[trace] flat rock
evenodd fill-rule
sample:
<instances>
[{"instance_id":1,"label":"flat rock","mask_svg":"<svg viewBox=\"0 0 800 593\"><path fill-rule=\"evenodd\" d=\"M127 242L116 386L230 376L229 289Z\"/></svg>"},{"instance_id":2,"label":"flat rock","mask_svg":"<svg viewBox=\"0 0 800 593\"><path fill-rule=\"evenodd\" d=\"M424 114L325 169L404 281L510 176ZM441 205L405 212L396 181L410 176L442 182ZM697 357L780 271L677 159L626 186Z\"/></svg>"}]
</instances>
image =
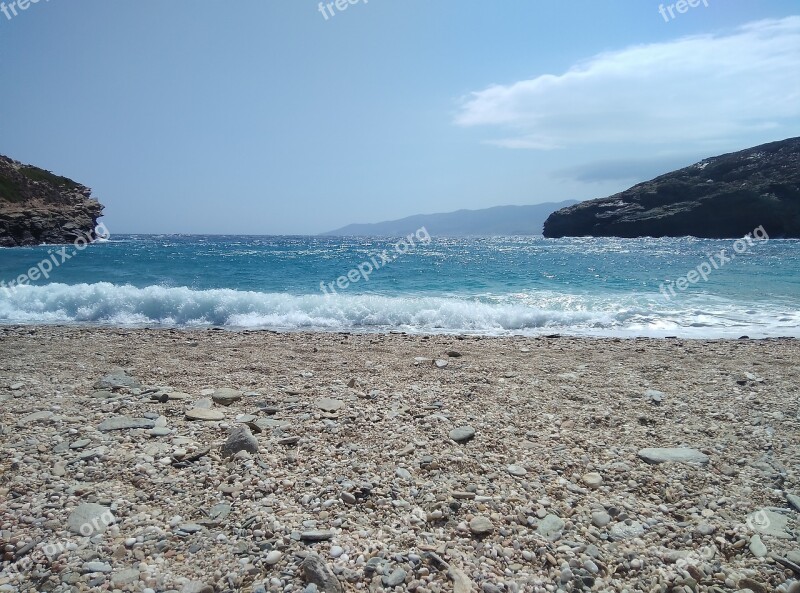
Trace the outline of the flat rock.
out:
<instances>
[{"instance_id":1,"label":"flat rock","mask_svg":"<svg viewBox=\"0 0 800 593\"><path fill-rule=\"evenodd\" d=\"M290 427L291 423L287 421L277 420L266 418L260 418L252 423L248 423L249 426L254 427L257 431L261 431L281 429L285 429Z\"/></svg>"},{"instance_id":2,"label":"flat rock","mask_svg":"<svg viewBox=\"0 0 800 593\"><path fill-rule=\"evenodd\" d=\"M140 575L140 571L137 569L125 569L117 572L112 575L112 583L118 587L138 582Z\"/></svg>"},{"instance_id":3,"label":"flat rock","mask_svg":"<svg viewBox=\"0 0 800 593\"><path fill-rule=\"evenodd\" d=\"M312 542L317 542L330 540L333 536L332 532L324 530L309 530L301 533L301 541Z\"/></svg>"},{"instance_id":4,"label":"flat rock","mask_svg":"<svg viewBox=\"0 0 800 593\"><path fill-rule=\"evenodd\" d=\"M224 503L218 503L210 508L208 515L210 520L215 521L221 521L225 519L230 513L232 509L231 505Z\"/></svg>"},{"instance_id":5,"label":"flat rock","mask_svg":"<svg viewBox=\"0 0 800 593\"><path fill-rule=\"evenodd\" d=\"M757 580L748 577L744 577L738 581L737 586L740 591L751 591L754 593L770 593L774 590L769 586Z\"/></svg>"},{"instance_id":6,"label":"flat rock","mask_svg":"<svg viewBox=\"0 0 800 593\"><path fill-rule=\"evenodd\" d=\"M186 417L188 420L205 421L219 421L224 420L225 416L222 412L217 410L204 408L192 408L186 412Z\"/></svg>"},{"instance_id":7,"label":"flat rock","mask_svg":"<svg viewBox=\"0 0 800 593\"><path fill-rule=\"evenodd\" d=\"M50 420L54 415L54 413L50 411L39 411L27 415L19 419L16 423L20 426L22 426L39 422L44 422Z\"/></svg>"},{"instance_id":8,"label":"flat rock","mask_svg":"<svg viewBox=\"0 0 800 593\"><path fill-rule=\"evenodd\" d=\"M169 401L180 401L189 400L193 397L185 392L173 391L166 394Z\"/></svg>"},{"instance_id":9,"label":"flat rock","mask_svg":"<svg viewBox=\"0 0 800 593\"><path fill-rule=\"evenodd\" d=\"M214 593L215 589L213 585L208 584L202 581L189 581L181 588L181 593Z\"/></svg>"},{"instance_id":10,"label":"flat rock","mask_svg":"<svg viewBox=\"0 0 800 593\"><path fill-rule=\"evenodd\" d=\"M453 491L451 494L452 497L457 500L473 500L476 498L476 494L474 492L464 491Z\"/></svg>"},{"instance_id":11,"label":"flat rock","mask_svg":"<svg viewBox=\"0 0 800 593\"><path fill-rule=\"evenodd\" d=\"M130 417L121 416L110 418L102 422L97 428L100 432L107 432L119 430L138 429L151 429L155 427L155 421L145 418L134 418Z\"/></svg>"},{"instance_id":12,"label":"flat rock","mask_svg":"<svg viewBox=\"0 0 800 593\"><path fill-rule=\"evenodd\" d=\"M221 389L216 389L212 395L212 399L215 403L226 406L230 405L242 399L243 395L242 392L228 388L219 388Z\"/></svg>"},{"instance_id":13,"label":"flat rock","mask_svg":"<svg viewBox=\"0 0 800 593\"><path fill-rule=\"evenodd\" d=\"M561 532L565 526L565 522L559 517L553 514L547 514L539 523L537 529L538 533L545 537Z\"/></svg>"},{"instance_id":14,"label":"flat rock","mask_svg":"<svg viewBox=\"0 0 800 593\"><path fill-rule=\"evenodd\" d=\"M451 566L448 571L448 575L453 582L453 593L472 593L474 585L473 581L463 571ZM486 588L484 587L484 592L486 593Z\"/></svg>"},{"instance_id":15,"label":"flat rock","mask_svg":"<svg viewBox=\"0 0 800 593\"><path fill-rule=\"evenodd\" d=\"M393 588L403 584L407 576L407 572L402 568L398 567L388 575L384 575L381 580L384 586Z\"/></svg>"},{"instance_id":16,"label":"flat rock","mask_svg":"<svg viewBox=\"0 0 800 593\"><path fill-rule=\"evenodd\" d=\"M225 443L221 449L221 454L223 458L231 457L242 451L246 451L252 454L258 453L259 447L257 439L252 434L248 426L244 425L240 425L232 429Z\"/></svg>"},{"instance_id":17,"label":"flat rock","mask_svg":"<svg viewBox=\"0 0 800 593\"><path fill-rule=\"evenodd\" d=\"M594 472L590 472L582 476L582 480L584 484L588 487L593 489L597 488L603 484L603 478L601 474Z\"/></svg>"},{"instance_id":18,"label":"flat rock","mask_svg":"<svg viewBox=\"0 0 800 593\"><path fill-rule=\"evenodd\" d=\"M658 464L667 462L690 463L707 464L709 460L708 456L693 448L647 448L639 451L638 456L647 463Z\"/></svg>"},{"instance_id":19,"label":"flat rock","mask_svg":"<svg viewBox=\"0 0 800 593\"><path fill-rule=\"evenodd\" d=\"M94 388L100 390L127 388L132 389L141 387L141 383L136 379L130 376L126 373L122 371L111 373L101 378L94 384Z\"/></svg>"},{"instance_id":20,"label":"flat rock","mask_svg":"<svg viewBox=\"0 0 800 593\"><path fill-rule=\"evenodd\" d=\"M787 492L786 498L792 508L793 507L796 511L800 512L800 496L794 495Z\"/></svg>"},{"instance_id":21,"label":"flat rock","mask_svg":"<svg viewBox=\"0 0 800 593\"><path fill-rule=\"evenodd\" d=\"M468 442L474 438L476 433L475 429L470 426L466 426L462 427L456 428L449 432L449 438L454 441L458 443L464 443Z\"/></svg>"},{"instance_id":22,"label":"flat rock","mask_svg":"<svg viewBox=\"0 0 800 593\"><path fill-rule=\"evenodd\" d=\"M629 525L621 522L614 525L609 531L609 537L614 541L618 541L638 537L644 534L645 530L644 526L638 522L633 522Z\"/></svg>"},{"instance_id":23,"label":"flat rock","mask_svg":"<svg viewBox=\"0 0 800 593\"><path fill-rule=\"evenodd\" d=\"M513 465L508 465L506 469L507 469L508 473L514 476L519 477L525 476L527 474L527 470L523 467L519 465L511 464Z\"/></svg>"},{"instance_id":24,"label":"flat rock","mask_svg":"<svg viewBox=\"0 0 800 593\"><path fill-rule=\"evenodd\" d=\"M438 359L434 361L434 365L438 368L441 369L446 368L449 364L450 363L446 360L442 359Z\"/></svg>"},{"instance_id":25,"label":"flat rock","mask_svg":"<svg viewBox=\"0 0 800 593\"><path fill-rule=\"evenodd\" d=\"M666 394L660 391L652 389L647 389L644 395L646 399L655 404L660 404L666 398Z\"/></svg>"},{"instance_id":26,"label":"flat rock","mask_svg":"<svg viewBox=\"0 0 800 593\"><path fill-rule=\"evenodd\" d=\"M95 562L88 562L84 563L82 567L81 572L86 573L109 573L113 570L111 565L107 563L93 561Z\"/></svg>"},{"instance_id":27,"label":"flat rock","mask_svg":"<svg viewBox=\"0 0 800 593\"><path fill-rule=\"evenodd\" d=\"M344 402L340 400L331 398L323 398L315 401L315 406L320 409L327 412L334 412L339 410L344 407Z\"/></svg>"},{"instance_id":28,"label":"flat rock","mask_svg":"<svg viewBox=\"0 0 800 593\"><path fill-rule=\"evenodd\" d=\"M163 437L168 436L172 434L172 430L166 427L156 426L147 433L152 437Z\"/></svg>"},{"instance_id":29,"label":"flat rock","mask_svg":"<svg viewBox=\"0 0 800 593\"><path fill-rule=\"evenodd\" d=\"M746 521L746 525L756 533L776 537L782 539L788 539L792 536L787 532L788 521L787 517L779 513L766 509L762 509L748 515Z\"/></svg>"},{"instance_id":30,"label":"flat rock","mask_svg":"<svg viewBox=\"0 0 800 593\"><path fill-rule=\"evenodd\" d=\"M478 536L484 536L494 532L494 526L488 518L478 515L473 518L469 523L470 532Z\"/></svg>"},{"instance_id":31,"label":"flat rock","mask_svg":"<svg viewBox=\"0 0 800 593\"><path fill-rule=\"evenodd\" d=\"M86 503L77 507L72 511L67 520L67 527L72 533L86 537L90 537L95 535L104 533L109 525L115 523L115 518L110 508L94 503Z\"/></svg>"}]
</instances>

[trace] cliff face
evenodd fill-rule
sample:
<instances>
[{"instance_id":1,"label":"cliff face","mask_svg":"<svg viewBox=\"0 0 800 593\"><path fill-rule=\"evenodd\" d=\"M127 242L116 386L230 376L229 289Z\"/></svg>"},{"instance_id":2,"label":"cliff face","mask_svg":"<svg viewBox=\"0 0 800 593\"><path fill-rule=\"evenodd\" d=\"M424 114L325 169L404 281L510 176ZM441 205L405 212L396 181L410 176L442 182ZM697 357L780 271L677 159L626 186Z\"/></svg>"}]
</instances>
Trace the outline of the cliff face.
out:
<instances>
[{"instance_id":1,"label":"cliff face","mask_svg":"<svg viewBox=\"0 0 800 593\"><path fill-rule=\"evenodd\" d=\"M610 197L587 201L555 212L544 223L544 236L555 238L567 236L606 236L629 237L695 236L705 238L739 238L762 224L770 237L800 238L800 138L793 138L703 160L693 165L640 184Z\"/></svg>"},{"instance_id":2,"label":"cliff face","mask_svg":"<svg viewBox=\"0 0 800 593\"><path fill-rule=\"evenodd\" d=\"M45 243L69 243L80 237L95 240L94 231L98 218L102 216L103 206L96 200L92 198L90 189L67 178L58 176L39 168L22 164L0 154L0 246L7 247L34 245Z\"/></svg>"}]
</instances>

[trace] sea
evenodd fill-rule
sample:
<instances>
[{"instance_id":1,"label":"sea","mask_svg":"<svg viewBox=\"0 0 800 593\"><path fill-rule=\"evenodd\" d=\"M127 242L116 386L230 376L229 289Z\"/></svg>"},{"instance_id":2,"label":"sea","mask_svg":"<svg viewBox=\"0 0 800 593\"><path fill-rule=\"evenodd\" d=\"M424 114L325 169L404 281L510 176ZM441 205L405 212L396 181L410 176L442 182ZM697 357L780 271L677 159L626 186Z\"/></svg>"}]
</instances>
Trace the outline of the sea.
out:
<instances>
[{"instance_id":1,"label":"sea","mask_svg":"<svg viewBox=\"0 0 800 593\"><path fill-rule=\"evenodd\" d=\"M415 334L538 335L710 338L800 337L800 241L776 239L743 240L578 238L548 239L537 237L452 238L431 236L426 232L401 239L284 236L118 235L91 245L44 246L0 249L0 325L77 325L131 327L344 332L403 332Z\"/></svg>"}]
</instances>

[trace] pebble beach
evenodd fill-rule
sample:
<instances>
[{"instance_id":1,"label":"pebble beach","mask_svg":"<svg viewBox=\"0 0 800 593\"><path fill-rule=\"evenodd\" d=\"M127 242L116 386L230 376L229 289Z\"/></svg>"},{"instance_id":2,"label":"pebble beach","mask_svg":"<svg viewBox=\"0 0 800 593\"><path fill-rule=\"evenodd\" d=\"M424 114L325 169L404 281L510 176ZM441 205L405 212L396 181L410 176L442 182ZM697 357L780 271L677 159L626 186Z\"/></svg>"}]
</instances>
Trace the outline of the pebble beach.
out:
<instances>
[{"instance_id":1,"label":"pebble beach","mask_svg":"<svg viewBox=\"0 0 800 593\"><path fill-rule=\"evenodd\" d=\"M109 328L105 327L7 326L0 329L0 592L277 592L408 591L422 593L605 591L800 593L800 344L796 339L716 340L458 336Z\"/></svg>"}]
</instances>

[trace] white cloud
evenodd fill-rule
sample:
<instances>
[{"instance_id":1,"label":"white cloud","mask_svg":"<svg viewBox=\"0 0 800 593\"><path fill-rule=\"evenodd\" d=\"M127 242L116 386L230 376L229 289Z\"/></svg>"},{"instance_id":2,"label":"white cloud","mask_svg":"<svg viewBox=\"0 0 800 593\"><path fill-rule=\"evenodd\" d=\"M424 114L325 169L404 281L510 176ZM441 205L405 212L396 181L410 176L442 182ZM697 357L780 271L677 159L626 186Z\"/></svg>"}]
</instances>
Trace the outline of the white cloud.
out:
<instances>
[{"instance_id":1,"label":"white cloud","mask_svg":"<svg viewBox=\"0 0 800 593\"><path fill-rule=\"evenodd\" d=\"M712 143L775 130L775 140L792 134L780 134L788 119L800 117L800 15L779 20L768 20L751 23L728 34L690 36L669 42L636 46L595 56L560 75L545 75L507 85L494 85L466 96L455 121L462 126L499 126L507 137L489 142L503 147L545 149L603 143L645 144Z\"/></svg>"}]
</instances>

